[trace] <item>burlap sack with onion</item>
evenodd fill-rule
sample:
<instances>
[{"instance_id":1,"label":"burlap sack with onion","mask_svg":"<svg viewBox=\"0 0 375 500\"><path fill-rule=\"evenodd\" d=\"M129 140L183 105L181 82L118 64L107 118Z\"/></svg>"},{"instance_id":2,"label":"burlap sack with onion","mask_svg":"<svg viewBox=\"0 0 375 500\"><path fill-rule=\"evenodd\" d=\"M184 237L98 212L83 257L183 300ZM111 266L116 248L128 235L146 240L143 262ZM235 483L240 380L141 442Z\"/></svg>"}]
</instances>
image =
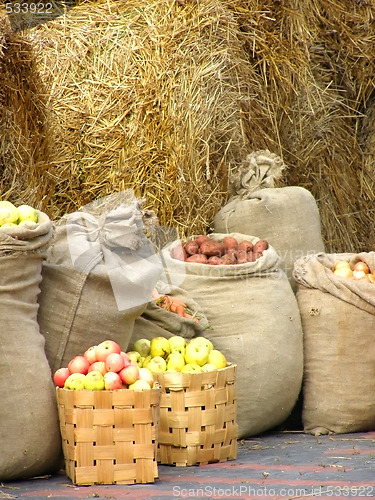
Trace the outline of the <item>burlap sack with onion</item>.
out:
<instances>
[{"instance_id":1,"label":"burlap sack with onion","mask_svg":"<svg viewBox=\"0 0 375 500\"><path fill-rule=\"evenodd\" d=\"M375 285L368 282L344 278L336 275L332 272L336 260L345 260L353 264L359 260L365 261L372 271L375 267L375 252L352 254L330 254L322 253L303 257L297 260L294 267L294 274L298 289L296 295L301 315L304 337L304 368L302 421L305 431L313 434L346 433L373 430L375 421Z\"/></svg>"}]
</instances>

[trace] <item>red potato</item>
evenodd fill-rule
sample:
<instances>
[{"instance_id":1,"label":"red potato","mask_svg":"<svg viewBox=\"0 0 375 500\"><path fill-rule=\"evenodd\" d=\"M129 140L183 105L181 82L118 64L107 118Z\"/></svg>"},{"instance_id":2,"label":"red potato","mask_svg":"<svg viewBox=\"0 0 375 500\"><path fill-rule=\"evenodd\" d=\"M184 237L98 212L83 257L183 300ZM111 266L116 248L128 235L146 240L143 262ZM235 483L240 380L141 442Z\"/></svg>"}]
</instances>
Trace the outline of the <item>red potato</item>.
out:
<instances>
[{"instance_id":1,"label":"red potato","mask_svg":"<svg viewBox=\"0 0 375 500\"><path fill-rule=\"evenodd\" d=\"M251 262L255 262L261 255L254 252L248 252L248 260L246 261Z\"/></svg>"},{"instance_id":2,"label":"red potato","mask_svg":"<svg viewBox=\"0 0 375 500\"><path fill-rule=\"evenodd\" d=\"M238 246L238 251L244 250L247 252L251 251L253 249L253 245L250 241L246 240L245 240L241 242L240 242Z\"/></svg>"},{"instance_id":3,"label":"red potato","mask_svg":"<svg viewBox=\"0 0 375 500\"><path fill-rule=\"evenodd\" d=\"M223 244L226 251L237 249L238 245L238 243L236 239L234 237L230 236L225 236L223 240Z\"/></svg>"},{"instance_id":4,"label":"red potato","mask_svg":"<svg viewBox=\"0 0 375 500\"><path fill-rule=\"evenodd\" d=\"M244 250L238 250L237 253L237 264L243 264L248 262L248 252L247 252Z\"/></svg>"},{"instance_id":5,"label":"red potato","mask_svg":"<svg viewBox=\"0 0 375 500\"><path fill-rule=\"evenodd\" d=\"M253 251L256 253L260 254L267 249L268 249L269 245L267 241L265 240L260 240L254 244L253 247Z\"/></svg>"},{"instance_id":6,"label":"red potato","mask_svg":"<svg viewBox=\"0 0 375 500\"><path fill-rule=\"evenodd\" d=\"M207 264L208 262L208 258L206 255L200 254L195 254L188 256L185 260L185 262L191 262L203 264Z\"/></svg>"},{"instance_id":7,"label":"red potato","mask_svg":"<svg viewBox=\"0 0 375 500\"><path fill-rule=\"evenodd\" d=\"M187 255L186 251L185 250L182 245L178 245L171 250L171 254L172 258L183 261L186 259Z\"/></svg>"},{"instance_id":8,"label":"red potato","mask_svg":"<svg viewBox=\"0 0 375 500\"><path fill-rule=\"evenodd\" d=\"M237 260L236 255L234 251L229 251L223 255L222 259L222 263L225 265L233 265L237 263Z\"/></svg>"},{"instance_id":9,"label":"red potato","mask_svg":"<svg viewBox=\"0 0 375 500\"><path fill-rule=\"evenodd\" d=\"M194 241L196 241L199 246L205 241L209 240L210 238L208 236L204 235L200 235L196 237Z\"/></svg>"},{"instance_id":10,"label":"red potato","mask_svg":"<svg viewBox=\"0 0 375 500\"><path fill-rule=\"evenodd\" d=\"M222 258L217 256L210 256L208 260L208 264L213 265L222 265L223 263Z\"/></svg>"},{"instance_id":11,"label":"red potato","mask_svg":"<svg viewBox=\"0 0 375 500\"><path fill-rule=\"evenodd\" d=\"M199 247L198 243L194 240L193 240L185 243L184 248L189 257L189 255L199 254Z\"/></svg>"},{"instance_id":12,"label":"red potato","mask_svg":"<svg viewBox=\"0 0 375 500\"><path fill-rule=\"evenodd\" d=\"M209 239L209 240L203 242L200 246L200 252L205 255L209 257L212 256L218 256L220 257L224 255L225 251L224 246L222 243Z\"/></svg>"}]
</instances>

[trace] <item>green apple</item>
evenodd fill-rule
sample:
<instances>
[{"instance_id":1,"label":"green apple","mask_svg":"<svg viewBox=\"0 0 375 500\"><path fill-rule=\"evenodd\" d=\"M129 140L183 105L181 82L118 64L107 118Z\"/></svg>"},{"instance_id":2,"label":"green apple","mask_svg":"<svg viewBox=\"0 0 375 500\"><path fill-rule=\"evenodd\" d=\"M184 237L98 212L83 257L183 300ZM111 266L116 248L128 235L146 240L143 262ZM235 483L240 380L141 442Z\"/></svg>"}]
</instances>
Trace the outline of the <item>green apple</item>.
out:
<instances>
[{"instance_id":1,"label":"green apple","mask_svg":"<svg viewBox=\"0 0 375 500\"><path fill-rule=\"evenodd\" d=\"M28 205L24 204L17 207L18 208L19 218L19 222L24 221L31 221L37 223L38 221L38 215L35 209Z\"/></svg>"},{"instance_id":2,"label":"green apple","mask_svg":"<svg viewBox=\"0 0 375 500\"><path fill-rule=\"evenodd\" d=\"M146 381L141 379L138 379L132 384L128 386L128 389L133 390L151 390L151 388L150 384Z\"/></svg>"},{"instance_id":3,"label":"green apple","mask_svg":"<svg viewBox=\"0 0 375 500\"><path fill-rule=\"evenodd\" d=\"M7 201L3 200L5 201L0 201L0 226L1 226L6 223L17 223L19 218L19 214L18 210L11 202Z\"/></svg>"},{"instance_id":4,"label":"green apple","mask_svg":"<svg viewBox=\"0 0 375 500\"><path fill-rule=\"evenodd\" d=\"M135 351L129 351L125 354L127 354L130 360L135 362L139 368L143 366L144 359L140 354L139 352Z\"/></svg>"},{"instance_id":5,"label":"green apple","mask_svg":"<svg viewBox=\"0 0 375 500\"><path fill-rule=\"evenodd\" d=\"M190 373L194 374L197 373L201 373L203 372L202 367L195 363L188 363L182 368L181 373Z\"/></svg>"},{"instance_id":6,"label":"green apple","mask_svg":"<svg viewBox=\"0 0 375 500\"><path fill-rule=\"evenodd\" d=\"M95 371L91 371L85 375L84 388L88 390L104 390L105 386L105 384L104 377L101 372L97 371L93 370Z\"/></svg>"},{"instance_id":7,"label":"green apple","mask_svg":"<svg viewBox=\"0 0 375 500\"><path fill-rule=\"evenodd\" d=\"M207 363L206 364L202 366L203 373L204 372L215 371L217 369L213 364Z\"/></svg>"},{"instance_id":8,"label":"green apple","mask_svg":"<svg viewBox=\"0 0 375 500\"><path fill-rule=\"evenodd\" d=\"M169 338L170 351L171 353L176 352L180 353L180 354L184 355L185 351L186 343L186 339L181 336L175 335Z\"/></svg>"},{"instance_id":9,"label":"green apple","mask_svg":"<svg viewBox=\"0 0 375 500\"><path fill-rule=\"evenodd\" d=\"M175 371L180 372L185 365L185 360L184 355L179 352L175 351L177 352L171 352L168 356L166 362L167 362L166 369L169 371Z\"/></svg>"},{"instance_id":10,"label":"green apple","mask_svg":"<svg viewBox=\"0 0 375 500\"><path fill-rule=\"evenodd\" d=\"M72 373L66 380L64 384L64 388L72 390L83 390L85 387L85 374L76 372L77 373Z\"/></svg>"},{"instance_id":11,"label":"green apple","mask_svg":"<svg viewBox=\"0 0 375 500\"><path fill-rule=\"evenodd\" d=\"M133 351L135 351L139 353L143 358L147 357L150 353L151 349L150 348L150 340L143 338L141 338L136 341L133 346Z\"/></svg>"},{"instance_id":12,"label":"green apple","mask_svg":"<svg viewBox=\"0 0 375 500\"><path fill-rule=\"evenodd\" d=\"M17 227L18 227L18 224L10 222L6 223L1 226L0 227L4 229L8 228Z\"/></svg>"},{"instance_id":13,"label":"green apple","mask_svg":"<svg viewBox=\"0 0 375 500\"><path fill-rule=\"evenodd\" d=\"M208 358L210 350L207 343L196 338L191 340L186 346L185 351L185 361L187 365L193 363L202 366L208 362Z\"/></svg>"},{"instance_id":14,"label":"green apple","mask_svg":"<svg viewBox=\"0 0 375 500\"><path fill-rule=\"evenodd\" d=\"M166 337L158 336L160 337L155 337L151 340L150 345L150 354L152 357L159 356L165 359L167 358L167 357L170 353L170 346L169 341Z\"/></svg>"},{"instance_id":15,"label":"green apple","mask_svg":"<svg viewBox=\"0 0 375 500\"><path fill-rule=\"evenodd\" d=\"M227 362L225 357L223 353L220 351L216 349L212 349L208 357L208 363L213 365L218 369L224 368L227 366Z\"/></svg>"},{"instance_id":16,"label":"green apple","mask_svg":"<svg viewBox=\"0 0 375 500\"><path fill-rule=\"evenodd\" d=\"M145 367L149 369L152 373L161 373L165 372L167 368L167 364L165 359L163 357L159 356L153 356L147 363Z\"/></svg>"}]
</instances>

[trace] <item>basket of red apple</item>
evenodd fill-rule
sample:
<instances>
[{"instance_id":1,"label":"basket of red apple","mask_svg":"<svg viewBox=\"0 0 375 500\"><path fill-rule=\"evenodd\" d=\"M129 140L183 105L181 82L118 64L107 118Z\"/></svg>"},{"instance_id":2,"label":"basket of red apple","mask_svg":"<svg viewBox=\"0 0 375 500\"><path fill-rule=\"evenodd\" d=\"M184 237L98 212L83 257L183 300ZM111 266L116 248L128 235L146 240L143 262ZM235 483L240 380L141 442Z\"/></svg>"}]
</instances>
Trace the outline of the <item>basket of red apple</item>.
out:
<instances>
[{"instance_id":1,"label":"basket of red apple","mask_svg":"<svg viewBox=\"0 0 375 500\"><path fill-rule=\"evenodd\" d=\"M140 368L134 360L133 362L115 341L106 340L96 346L92 346L84 354L75 356L66 367L61 368L54 373L61 435L66 474L75 485L152 483L158 477L157 458L157 430L160 412L160 389L154 381L153 373L146 368Z\"/></svg>"},{"instance_id":2,"label":"basket of red apple","mask_svg":"<svg viewBox=\"0 0 375 500\"><path fill-rule=\"evenodd\" d=\"M141 366L150 369L161 389L159 429L158 434L158 462L167 465L186 466L233 460L237 458L237 444L238 428L236 418L236 365L228 363L223 353L215 348L209 340L203 337L196 337L188 341L177 334L169 338L157 337L150 339L139 339L127 354Z\"/></svg>"}]
</instances>

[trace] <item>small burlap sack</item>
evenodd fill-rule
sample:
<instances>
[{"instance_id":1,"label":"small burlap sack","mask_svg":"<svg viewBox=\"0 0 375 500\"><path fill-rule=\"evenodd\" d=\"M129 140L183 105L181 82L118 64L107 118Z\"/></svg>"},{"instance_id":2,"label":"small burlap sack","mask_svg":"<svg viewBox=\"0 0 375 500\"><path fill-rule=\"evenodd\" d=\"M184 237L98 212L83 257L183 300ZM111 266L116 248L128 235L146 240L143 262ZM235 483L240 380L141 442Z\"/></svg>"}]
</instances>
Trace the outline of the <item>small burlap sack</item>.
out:
<instances>
[{"instance_id":1,"label":"small burlap sack","mask_svg":"<svg viewBox=\"0 0 375 500\"><path fill-rule=\"evenodd\" d=\"M375 252L354 254L320 254L302 257L295 262L294 273L298 289L296 295L301 314L304 336L304 360L303 403L302 419L305 432L313 434L344 433L375 430L375 284L340 277L331 272L336 260L346 260L353 264L359 260L365 261L372 271L375 267Z\"/></svg>"},{"instance_id":2,"label":"small burlap sack","mask_svg":"<svg viewBox=\"0 0 375 500\"><path fill-rule=\"evenodd\" d=\"M47 215L38 211L39 222L35 229L19 227L0 229L0 337L0 468L0 481L16 480L55 472L62 464L61 440L54 387L50 370L44 349L44 338L40 333L37 321L37 299L40 289L42 263L46 247L51 236L51 223Z\"/></svg>"},{"instance_id":3,"label":"small burlap sack","mask_svg":"<svg viewBox=\"0 0 375 500\"><path fill-rule=\"evenodd\" d=\"M271 245L257 261L245 264L215 266L205 264L187 263L171 258L170 251L178 242L166 247L163 251L163 260L165 264L165 271L170 277L170 282L181 282L180 287L188 292L203 309L210 326L203 334L213 342L214 347L222 351L229 362L237 364L237 392L239 439L263 432L283 422L290 413L299 395L302 379L303 363L302 329L297 302L286 275L280 267L280 257ZM238 241L249 240L254 243L260 238L231 232ZM227 234L214 233L209 236L220 242Z\"/></svg>"},{"instance_id":4,"label":"small burlap sack","mask_svg":"<svg viewBox=\"0 0 375 500\"><path fill-rule=\"evenodd\" d=\"M40 305L38 317L41 331L46 340L46 354L53 371L67 364L76 354L83 354L86 349L107 339L113 340L120 344L123 350L127 350L133 331L135 319L145 310L153 289L159 277L162 267L151 243L143 232L142 216L137 200L112 207L104 198L100 206L99 214L96 213L97 205L92 211L78 212L65 216L55 224L55 230L43 268L43 279L39 301Z\"/></svg>"},{"instance_id":5,"label":"small burlap sack","mask_svg":"<svg viewBox=\"0 0 375 500\"><path fill-rule=\"evenodd\" d=\"M174 335L178 335L188 340L196 336L204 335L205 328L209 328L208 321L200 305L184 290L178 287L171 289L170 286L159 281L156 286L157 291L162 294L167 294L171 297L175 297L181 300L186 304L189 314L192 314L198 321L190 319L184 318L175 313L158 306L154 300L149 302L144 312L135 320L132 338L129 344L130 350L133 345L138 339L145 338L150 340L155 337L162 336L168 338Z\"/></svg>"},{"instance_id":6,"label":"small burlap sack","mask_svg":"<svg viewBox=\"0 0 375 500\"><path fill-rule=\"evenodd\" d=\"M295 260L305 255L324 251L324 245L321 233L321 225L319 211L315 200L312 194L304 188L297 186L274 187L274 183L281 175L285 167L279 157L267 151L259 151L248 155L241 168L232 177L232 189L234 193L228 202L214 217L214 231L221 233L238 232L244 234L251 234L268 241L275 249L282 259L283 267L294 291L296 289L293 277L293 265Z\"/></svg>"}]
</instances>

